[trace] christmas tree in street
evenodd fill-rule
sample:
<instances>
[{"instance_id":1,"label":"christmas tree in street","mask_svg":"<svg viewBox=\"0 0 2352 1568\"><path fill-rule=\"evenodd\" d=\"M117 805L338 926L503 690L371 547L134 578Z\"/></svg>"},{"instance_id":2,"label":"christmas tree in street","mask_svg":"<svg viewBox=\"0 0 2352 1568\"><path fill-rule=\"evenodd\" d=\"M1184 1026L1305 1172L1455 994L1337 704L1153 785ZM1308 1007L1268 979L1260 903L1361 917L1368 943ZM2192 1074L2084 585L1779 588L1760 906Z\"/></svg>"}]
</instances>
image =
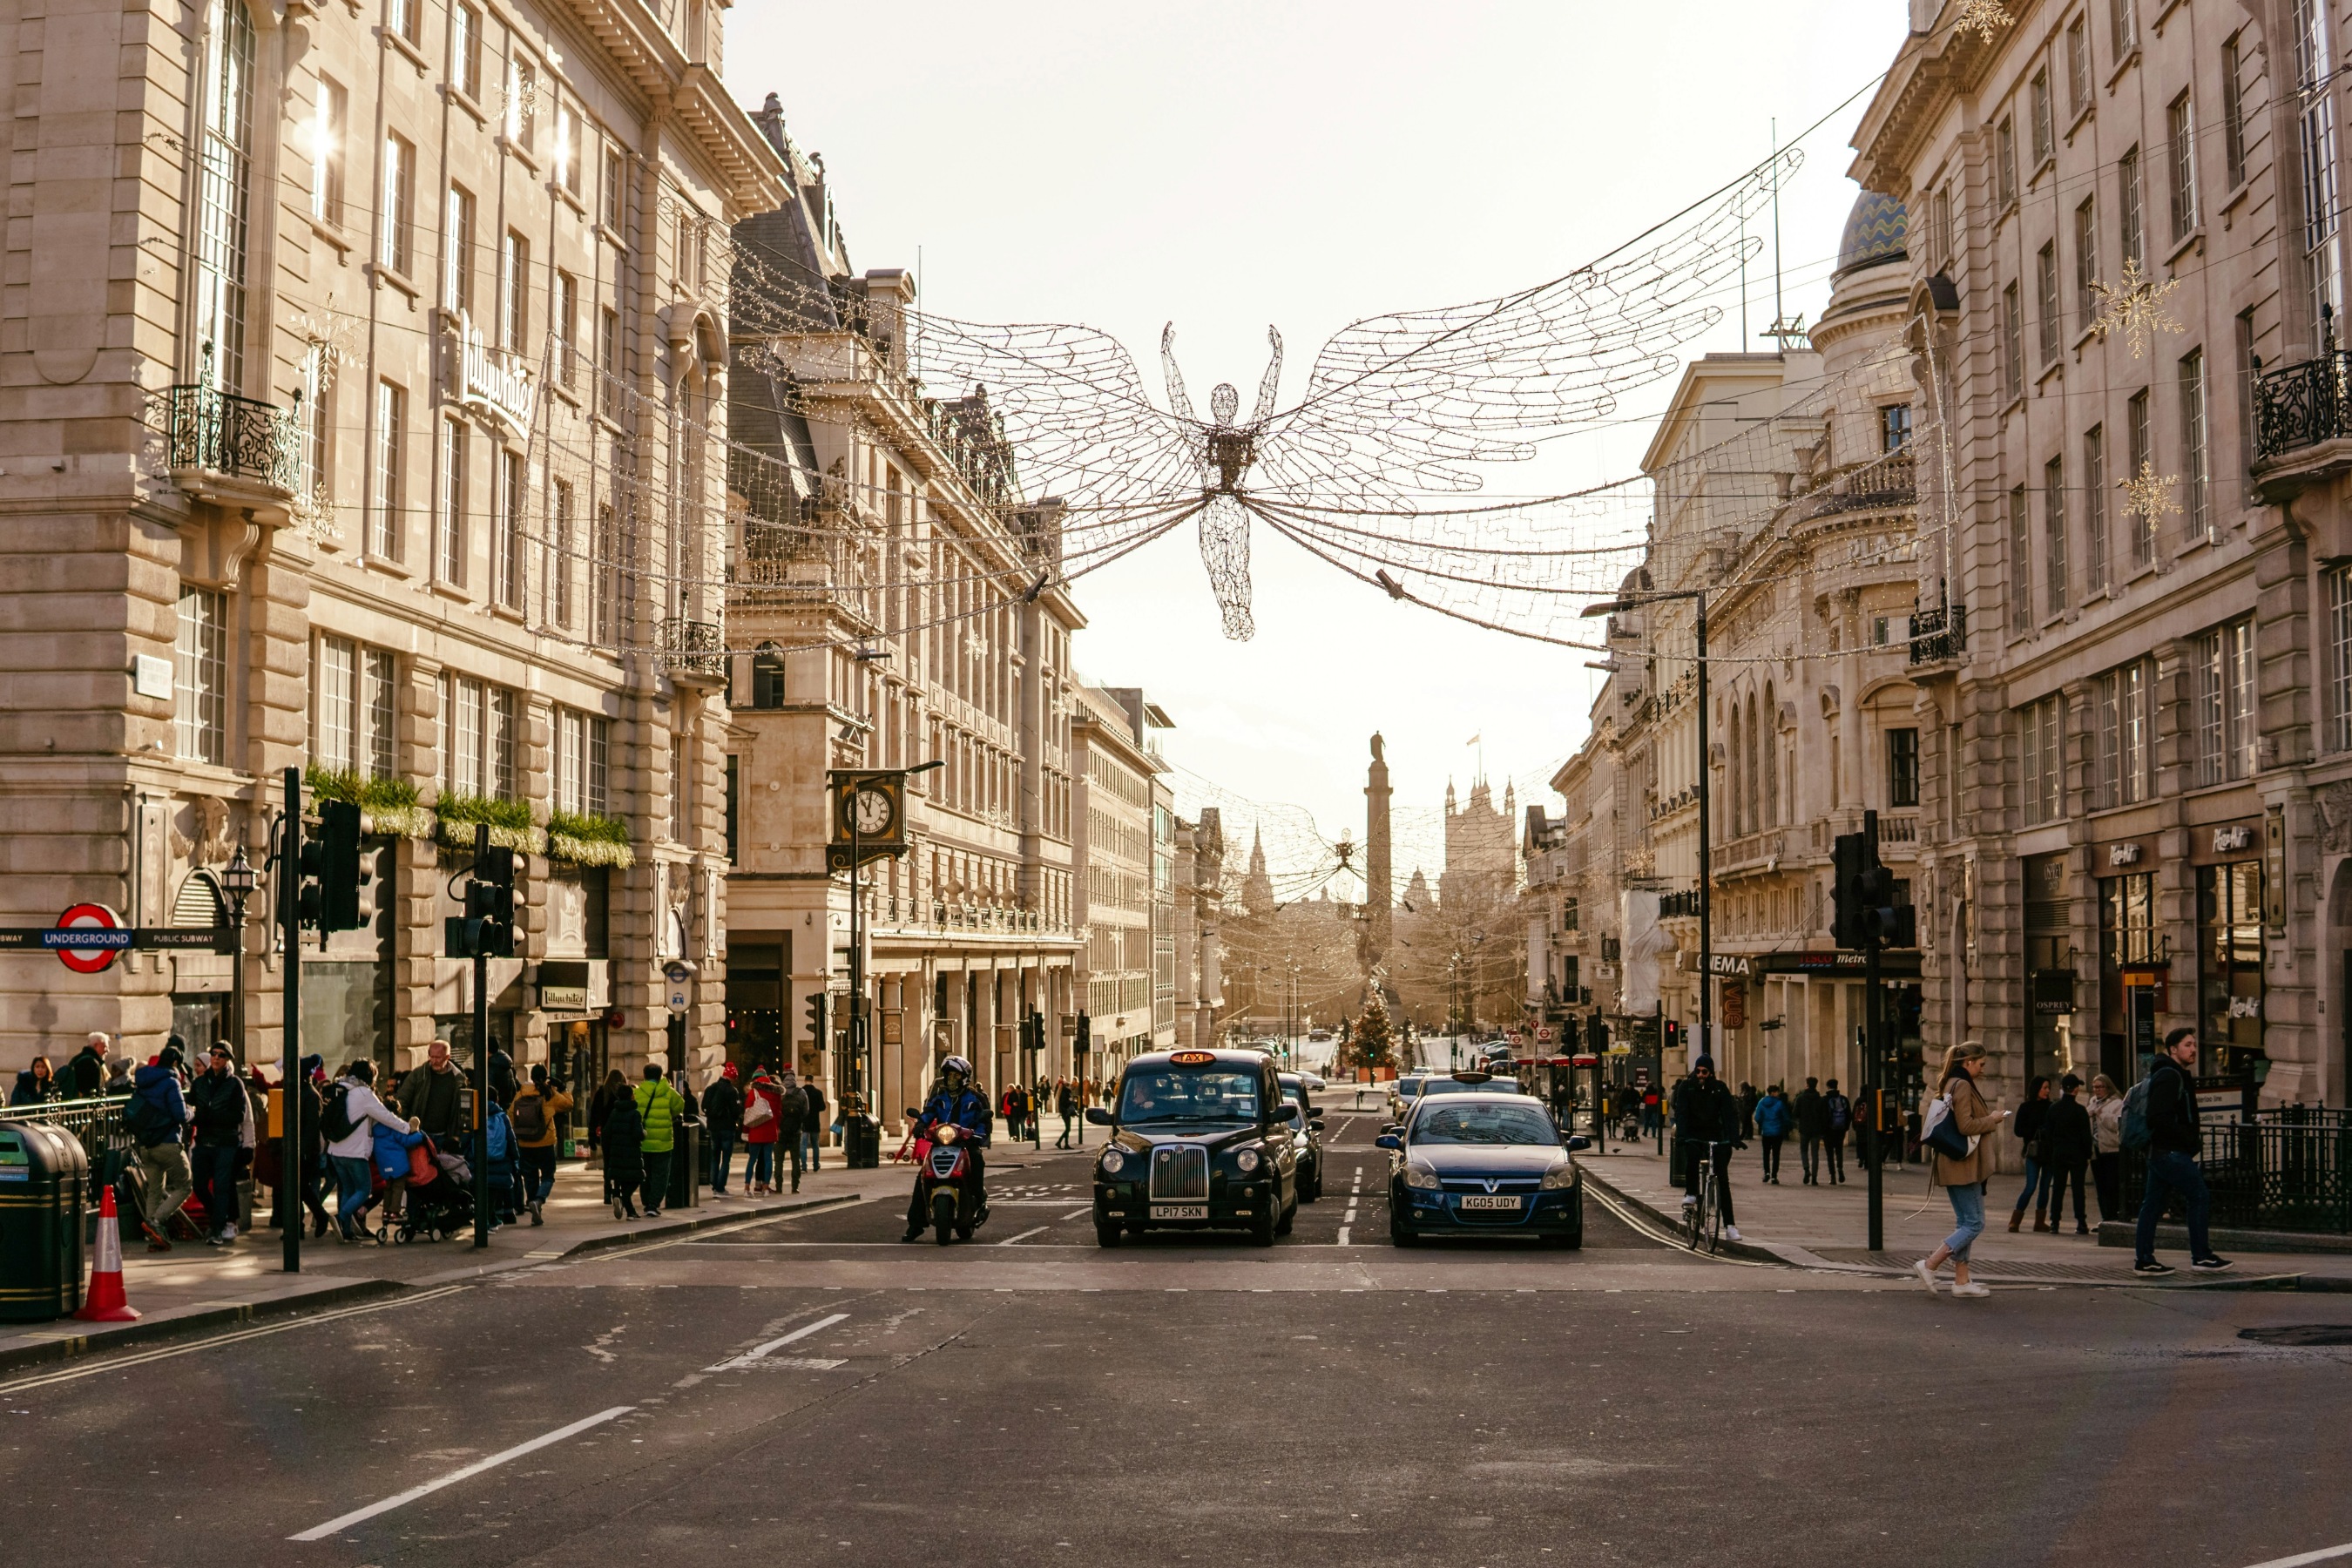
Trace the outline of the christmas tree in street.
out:
<instances>
[{"instance_id":1,"label":"christmas tree in street","mask_svg":"<svg viewBox=\"0 0 2352 1568\"><path fill-rule=\"evenodd\" d=\"M1356 1022L1347 1053L1352 1065L1376 1068L1391 1065L1395 1042L1389 1014L1383 997L1375 989L1361 1016Z\"/></svg>"}]
</instances>

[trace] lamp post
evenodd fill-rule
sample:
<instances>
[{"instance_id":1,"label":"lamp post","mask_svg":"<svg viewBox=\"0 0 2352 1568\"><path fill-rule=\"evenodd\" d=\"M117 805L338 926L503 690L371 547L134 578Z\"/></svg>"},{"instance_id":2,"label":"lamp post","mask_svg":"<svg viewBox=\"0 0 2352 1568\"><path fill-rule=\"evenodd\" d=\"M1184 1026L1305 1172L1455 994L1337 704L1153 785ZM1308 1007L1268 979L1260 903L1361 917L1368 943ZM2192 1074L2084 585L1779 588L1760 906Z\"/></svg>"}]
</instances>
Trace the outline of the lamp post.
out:
<instances>
[{"instance_id":1,"label":"lamp post","mask_svg":"<svg viewBox=\"0 0 2352 1568\"><path fill-rule=\"evenodd\" d=\"M850 813L849 899L849 1051L867 1117L877 1119L878 1076L865 1017L862 893L860 874L863 848L856 814ZM946 766L943 759L935 759L908 768L864 770L869 773L898 773L903 780ZM904 794L902 789L899 810L904 813ZM905 823L900 824L902 841ZM818 1041L820 1054L824 1042Z\"/></svg>"},{"instance_id":2,"label":"lamp post","mask_svg":"<svg viewBox=\"0 0 2352 1568\"><path fill-rule=\"evenodd\" d=\"M221 884L230 901L231 924L235 932L232 960L231 1036L240 1065L247 1058L244 935L247 900L257 888L258 875L248 860L243 844L236 845L231 862L222 870Z\"/></svg>"},{"instance_id":3,"label":"lamp post","mask_svg":"<svg viewBox=\"0 0 2352 1568\"><path fill-rule=\"evenodd\" d=\"M1713 1056L1712 1025L1714 976L1712 967L1709 720L1706 640L1706 589L1638 592L1587 605L1581 613L1586 617L1612 615L1645 605L1673 600L1693 600L1696 607L1695 660L1696 665L1698 859L1697 889L1701 959L1699 1041L1702 1054Z\"/></svg>"}]
</instances>

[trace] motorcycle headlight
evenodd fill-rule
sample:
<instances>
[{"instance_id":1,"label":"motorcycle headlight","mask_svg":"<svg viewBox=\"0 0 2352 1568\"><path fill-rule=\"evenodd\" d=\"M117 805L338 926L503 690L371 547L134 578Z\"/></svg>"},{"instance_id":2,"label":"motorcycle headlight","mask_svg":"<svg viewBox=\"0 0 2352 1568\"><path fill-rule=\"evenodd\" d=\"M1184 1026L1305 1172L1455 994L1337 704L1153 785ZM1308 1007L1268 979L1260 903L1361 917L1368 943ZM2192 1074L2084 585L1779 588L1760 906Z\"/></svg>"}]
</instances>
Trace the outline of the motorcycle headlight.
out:
<instances>
[{"instance_id":1,"label":"motorcycle headlight","mask_svg":"<svg viewBox=\"0 0 2352 1568\"><path fill-rule=\"evenodd\" d=\"M1235 1156L1235 1163L1238 1169L1245 1174L1255 1172L1261 1163L1261 1157L1255 1150L1244 1149Z\"/></svg>"},{"instance_id":2,"label":"motorcycle headlight","mask_svg":"<svg viewBox=\"0 0 2352 1568\"><path fill-rule=\"evenodd\" d=\"M1541 1186L1546 1190L1557 1190L1573 1188L1577 1184L1577 1167L1573 1161L1562 1161L1548 1168L1542 1178Z\"/></svg>"},{"instance_id":3,"label":"motorcycle headlight","mask_svg":"<svg viewBox=\"0 0 2352 1568\"><path fill-rule=\"evenodd\" d=\"M933 1135L934 1141L941 1144L950 1144L957 1140L957 1130L954 1126L943 1124L935 1129Z\"/></svg>"},{"instance_id":4,"label":"motorcycle headlight","mask_svg":"<svg viewBox=\"0 0 2352 1568\"><path fill-rule=\"evenodd\" d=\"M1408 1187L1424 1190L1438 1190L1442 1188L1441 1179L1433 1171L1414 1164L1407 1164L1404 1169L1403 1179Z\"/></svg>"},{"instance_id":5,"label":"motorcycle headlight","mask_svg":"<svg viewBox=\"0 0 2352 1568\"><path fill-rule=\"evenodd\" d=\"M1127 1158L1118 1148L1107 1149L1100 1159L1099 1165L1102 1173L1107 1175L1117 1175L1124 1167Z\"/></svg>"}]
</instances>

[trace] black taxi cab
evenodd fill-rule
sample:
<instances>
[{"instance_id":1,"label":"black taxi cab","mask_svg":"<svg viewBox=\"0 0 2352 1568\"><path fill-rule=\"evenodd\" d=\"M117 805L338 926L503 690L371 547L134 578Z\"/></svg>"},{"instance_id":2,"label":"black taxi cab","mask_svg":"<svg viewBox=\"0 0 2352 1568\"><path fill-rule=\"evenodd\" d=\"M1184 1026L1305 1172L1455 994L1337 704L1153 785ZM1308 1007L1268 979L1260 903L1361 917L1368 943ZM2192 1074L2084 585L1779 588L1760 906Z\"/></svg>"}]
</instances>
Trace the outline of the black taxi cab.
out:
<instances>
[{"instance_id":1,"label":"black taxi cab","mask_svg":"<svg viewBox=\"0 0 2352 1568\"><path fill-rule=\"evenodd\" d=\"M1299 1198L1295 1125L1301 1117L1296 1102L1284 1093L1272 1061L1256 1051L1186 1049L1140 1055L1125 1066L1112 1109L1089 1108L1087 1121L1115 1130L1095 1167L1093 1217L1100 1246L1114 1247L1122 1236L1162 1229L1243 1228L1257 1245L1269 1246L1292 1228Z\"/></svg>"}]
</instances>

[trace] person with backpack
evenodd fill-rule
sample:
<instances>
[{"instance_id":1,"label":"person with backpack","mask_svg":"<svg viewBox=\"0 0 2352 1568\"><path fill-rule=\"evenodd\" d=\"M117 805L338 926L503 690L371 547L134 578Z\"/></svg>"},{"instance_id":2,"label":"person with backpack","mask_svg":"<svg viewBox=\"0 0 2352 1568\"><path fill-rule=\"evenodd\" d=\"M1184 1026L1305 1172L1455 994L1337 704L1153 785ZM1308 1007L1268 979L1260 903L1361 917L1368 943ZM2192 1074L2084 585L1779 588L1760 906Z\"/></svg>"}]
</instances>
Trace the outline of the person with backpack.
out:
<instances>
[{"instance_id":1,"label":"person with backpack","mask_svg":"<svg viewBox=\"0 0 2352 1568\"><path fill-rule=\"evenodd\" d=\"M1752 1119L1761 1144L1762 1181L1768 1184L1779 1184L1782 1146L1793 1121L1793 1111L1780 1085L1774 1084L1769 1087L1755 1107Z\"/></svg>"},{"instance_id":2,"label":"person with backpack","mask_svg":"<svg viewBox=\"0 0 2352 1568\"><path fill-rule=\"evenodd\" d=\"M237 1163L251 1110L247 1089L236 1073L229 1046L218 1041L208 1050L207 1069L197 1077L189 1093L194 1132L193 1161L194 1194L205 1213L207 1245L220 1246L236 1239L238 1211Z\"/></svg>"},{"instance_id":3,"label":"person with backpack","mask_svg":"<svg viewBox=\"0 0 2352 1568\"><path fill-rule=\"evenodd\" d=\"M625 1089L610 1097L599 1131L604 1160L605 1192L615 1219L640 1217L634 1200L646 1168L642 1151L645 1125L635 1098Z\"/></svg>"},{"instance_id":4,"label":"person with backpack","mask_svg":"<svg viewBox=\"0 0 2352 1568\"><path fill-rule=\"evenodd\" d=\"M134 1141L142 1178L142 1227L151 1252L171 1251L166 1231L171 1219L194 1191L192 1166L182 1141L190 1115L176 1075L180 1054L177 1045L167 1045L156 1060L136 1070L126 1121Z\"/></svg>"},{"instance_id":5,"label":"person with backpack","mask_svg":"<svg viewBox=\"0 0 2352 1568\"><path fill-rule=\"evenodd\" d=\"M2061 1096L2051 1103L2042 1135L2043 1169L2049 1194L2049 1229L2055 1235L2062 1227L2063 1201L2071 1181L2078 1237L2090 1235L2085 1210L2085 1174L2094 1155L2094 1131L2088 1111L2078 1098L2084 1081L2071 1071L2060 1080Z\"/></svg>"},{"instance_id":6,"label":"person with backpack","mask_svg":"<svg viewBox=\"0 0 2352 1568\"><path fill-rule=\"evenodd\" d=\"M1804 1087L1793 1099L1791 1107L1801 1147L1801 1184L1818 1184L1821 1149L1828 1129L1828 1110L1816 1077L1807 1077Z\"/></svg>"},{"instance_id":7,"label":"person with backpack","mask_svg":"<svg viewBox=\"0 0 2352 1568\"><path fill-rule=\"evenodd\" d=\"M667 1199L678 1123L688 1114L686 1100L666 1078L663 1063L648 1061L644 1068L644 1081L634 1089L633 1099L642 1127L640 1149L644 1174L643 1186L646 1218L657 1217Z\"/></svg>"},{"instance_id":8,"label":"person with backpack","mask_svg":"<svg viewBox=\"0 0 2352 1568\"><path fill-rule=\"evenodd\" d=\"M702 1099L702 1110L706 1125L706 1139L709 1149L709 1163L714 1195L725 1195L744 1108L743 1095L738 1082L739 1070L735 1063L725 1063L719 1077L705 1089Z\"/></svg>"},{"instance_id":9,"label":"person with backpack","mask_svg":"<svg viewBox=\"0 0 2352 1568\"><path fill-rule=\"evenodd\" d=\"M747 1195L765 1195L773 1189L776 1148L781 1133L781 1090L765 1065L756 1068L743 1101L742 1120L746 1155L744 1190Z\"/></svg>"},{"instance_id":10,"label":"person with backpack","mask_svg":"<svg viewBox=\"0 0 2352 1568\"><path fill-rule=\"evenodd\" d=\"M2120 1177L2120 1142L2124 1101L2112 1079L2105 1072L2095 1075L2091 1083L2092 1100L2087 1109L2092 1125L2094 1153L2092 1159L2093 1179L2103 1223L2121 1216Z\"/></svg>"},{"instance_id":11,"label":"person with backpack","mask_svg":"<svg viewBox=\"0 0 2352 1568\"><path fill-rule=\"evenodd\" d=\"M320 1127L326 1141L326 1158L337 1189L336 1226L340 1240L354 1243L364 1239L366 1213L373 1205L373 1129L380 1127L405 1138L411 1129L408 1121L396 1115L373 1090L376 1071L374 1062L362 1058L348 1065L342 1076L328 1086L321 1095Z\"/></svg>"},{"instance_id":12,"label":"person with backpack","mask_svg":"<svg viewBox=\"0 0 2352 1568\"><path fill-rule=\"evenodd\" d=\"M1826 1079L1823 1105L1826 1126L1824 1140L1830 1184L1843 1184L1847 1181L1843 1172L1843 1158L1847 1135L1853 1126L1854 1116L1853 1101L1840 1090L1838 1079Z\"/></svg>"},{"instance_id":13,"label":"person with backpack","mask_svg":"<svg viewBox=\"0 0 2352 1568\"><path fill-rule=\"evenodd\" d=\"M572 1099L551 1081L546 1064L532 1064L528 1082L518 1089L506 1113L514 1135L522 1206L529 1212L532 1226L543 1225L543 1205L551 1193L557 1163L557 1118L572 1108Z\"/></svg>"},{"instance_id":14,"label":"person with backpack","mask_svg":"<svg viewBox=\"0 0 2352 1568\"><path fill-rule=\"evenodd\" d=\"M1991 1110L1976 1084L1989 1059L1984 1046L1974 1040L1956 1044L1947 1051L1937 1090L1921 1112L1922 1147L1929 1155L1930 1185L1944 1187L1955 1214L1956 1228L1927 1258L1914 1264L1914 1271L1932 1296L1938 1292L1935 1274L1948 1259L1952 1263L1955 1298L1982 1298L1992 1292L1969 1276L1969 1248L1984 1228L1984 1196L1995 1163L1992 1146L1983 1142L2011 1113Z\"/></svg>"},{"instance_id":15,"label":"person with backpack","mask_svg":"<svg viewBox=\"0 0 2352 1568\"><path fill-rule=\"evenodd\" d=\"M791 1191L797 1194L803 1174L809 1121L808 1099L791 1068L786 1067L778 1088L777 1131L779 1145L778 1169L772 1190L782 1190L783 1155L789 1154L791 1167Z\"/></svg>"},{"instance_id":16,"label":"person with backpack","mask_svg":"<svg viewBox=\"0 0 2352 1568\"><path fill-rule=\"evenodd\" d=\"M65 1099L76 1100L97 1098L102 1093L107 1075L105 1059L110 1038L102 1032L90 1032L82 1050L70 1059L58 1075Z\"/></svg>"},{"instance_id":17,"label":"person with backpack","mask_svg":"<svg viewBox=\"0 0 2352 1568\"><path fill-rule=\"evenodd\" d=\"M2199 1039L2193 1028L2180 1027L2169 1032L2149 1074L2126 1095L2120 1142L2124 1150L2147 1152L2146 1194L2137 1221L2135 1274L2158 1278L2175 1271L2155 1257L2156 1230L2171 1195L2178 1194L2184 1207L2192 1269L2215 1273L2233 1266L2212 1251L2209 1238L2210 1192L2200 1168L2201 1137L2192 1068L2199 1057Z\"/></svg>"}]
</instances>

